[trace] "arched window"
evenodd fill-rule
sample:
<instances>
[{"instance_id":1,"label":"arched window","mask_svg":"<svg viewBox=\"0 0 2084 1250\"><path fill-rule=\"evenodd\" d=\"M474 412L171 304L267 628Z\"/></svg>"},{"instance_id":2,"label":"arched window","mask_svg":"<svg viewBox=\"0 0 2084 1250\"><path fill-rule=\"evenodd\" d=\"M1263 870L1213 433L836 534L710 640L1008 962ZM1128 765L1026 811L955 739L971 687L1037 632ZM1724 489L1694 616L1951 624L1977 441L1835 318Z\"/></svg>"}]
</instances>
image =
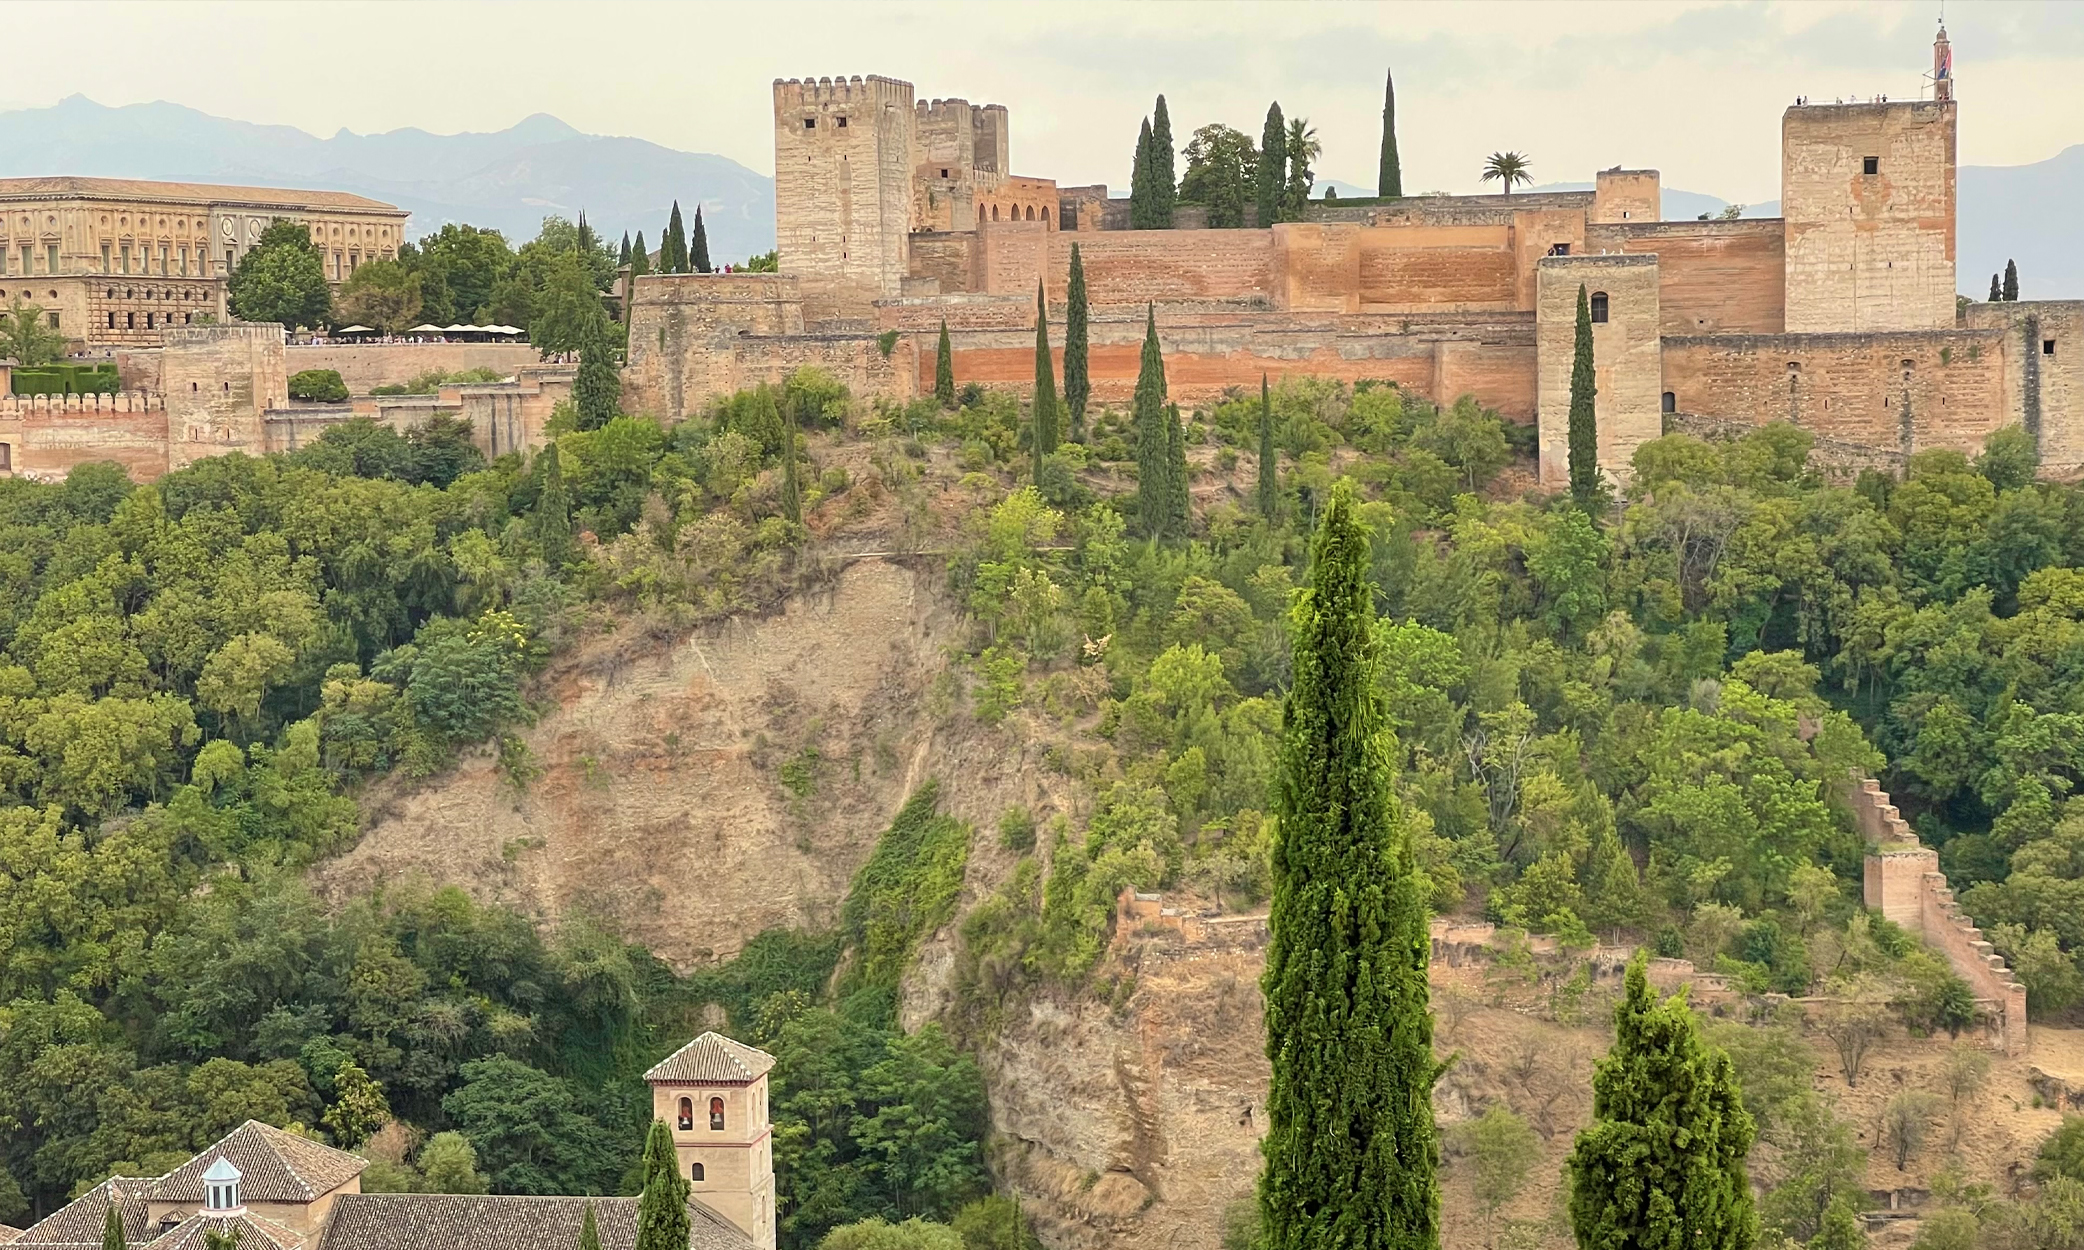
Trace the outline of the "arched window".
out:
<instances>
[{"instance_id":1,"label":"arched window","mask_svg":"<svg viewBox=\"0 0 2084 1250\"><path fill-rule=\"evenodd\" d=\"M1048 223L1050 219L1050 214L1048 206L1044 206L1041 211L1041 219L1044 223Z\"/></svg>"},{"instance_id":2,"label":"arched window","mask_svg":"<svg viewBox=\"0 0 2084 1250\"><path fill-rule=\"evenodd\" d=\"M683 1097L679 1101L679 1106L677 1120L677 1128L681 1131L693 1131L693 1104L691 1098Z\"/></svg>"},{"instance_id":3,"label":"arched window","mask_svg":"<svg viewBox=\"0 0 2084 1250\"><path fill-rule=\"evenodd\" d=\"M1608 295L1603 292L1593 292L1590 297L1590 320L1594 323L1606 323L1609 318L1609 302Z\"/></svg>"},{"instance_id":4,"label":"arched window","mask_svg":"<svg viewBox=\"0 0 2084 1250\"><path fill-rule=\"evenodd\" d=\"M1661 409L1663 413L1671 414L1676 412L1676 399L1675 392L1669 391L1663 391L1661 401Z\"/></svg>"},{"instance_id":5,"label":"arched window","mask_svg":"<svg viewBox=\"0 0 2084 1250\"><path fill-rule=\"evenodd\" d=\"M1035 220L1035 209L1033 205L1026 206L1025 219L1029 221Z\"/></svg>"},{"instance_id":6,"label":"arched window","mask_svg":"<svg viewBox=\"0 0 2084 1250\"><path fill-rule=\"evenodd\" d=\"M724 1100L720 1097L712 1097L709 1106L709 1113L710 1127L712 1131L722 1131L725 1127Z\"/></svg>"},{"instance_id":7,"label":"arched window","mask_svg":"<svg viewBox=\"0 0 2084 1250\"><path fill-rule=\"evenodd\" d=\"M999 206L995 204L992 207L992 215L991 219L995 222L1000 220L1000 215Z\"/></svg>"},{"instance_id":8,"label":"arched window","mask_svg":"<svg viewBox=\"0 0 2084 1250\"><path fill-rule=\"evenodd\" d=\"M698 1161L691 1163L691 1181L698 1183L705 1181L705 1168L703 1162Z\"/></svg>"}]
</instances>

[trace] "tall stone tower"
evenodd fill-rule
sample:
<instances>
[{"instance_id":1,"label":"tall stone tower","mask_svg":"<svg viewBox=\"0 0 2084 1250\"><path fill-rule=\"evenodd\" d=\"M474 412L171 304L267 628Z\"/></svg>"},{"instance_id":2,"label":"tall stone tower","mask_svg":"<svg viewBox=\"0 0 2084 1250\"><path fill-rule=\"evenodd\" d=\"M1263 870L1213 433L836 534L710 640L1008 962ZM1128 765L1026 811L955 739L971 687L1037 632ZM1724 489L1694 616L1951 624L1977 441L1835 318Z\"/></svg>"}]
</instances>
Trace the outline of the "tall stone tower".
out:
<instances>
[{"instance_id":1,"label":"tall stone tower","mask_svg":"<svg viewBox=\"0 0 2084 1250\"><path fill-rule=\"evenodd\" d=\"M645 1073L653 1092L654 1118L665 1121L671 1132L682 1176L690 1180L694 1196L738 1226L760 1250L774 1250L776 1215L767 1075L775 1063L772 1056L713 1032L706 1032Z\"/></svg>"},{"instance_id":2,"label":"tall stone tower","mask_svg":"<svg viewBox=\"0 0 2084 1250\"><path fill-rule=\"evenodd\" d=\"M866 321L872 300L898 297L908 269L908 236L911 228L915 139L915 104L912 84L879 76L774 81L776 231L781 272L798 276L807 322Z\"/></svg>"},{"instance_id":3,"label":"tall stone tower","mask_svg":"<svg viewBox=\"0 0 2084 1250\"><path fill-rule=\"evenodd\" d=\"M1786 331L1792 333L1845 331L1868 332L1951 328L1955 322L1957 105L1949 93L1936 100L1793 106L1784 113L1782 213L1785 221Z\"/></svg>"},{"instance_id":4,"label":"tall stone tower","mask_svg":"<svg viewBox=\"0 0 2084 1250\"><path fill-rule=\"evenodd\" d=\"M256 456L266 451L265 412L288 404L284 327L270 323L239 323L230 325L168 327L162 332L161 375L168 421L168 470L177 470L199 458L239 451Z\"/></svg>"}]
</instances>

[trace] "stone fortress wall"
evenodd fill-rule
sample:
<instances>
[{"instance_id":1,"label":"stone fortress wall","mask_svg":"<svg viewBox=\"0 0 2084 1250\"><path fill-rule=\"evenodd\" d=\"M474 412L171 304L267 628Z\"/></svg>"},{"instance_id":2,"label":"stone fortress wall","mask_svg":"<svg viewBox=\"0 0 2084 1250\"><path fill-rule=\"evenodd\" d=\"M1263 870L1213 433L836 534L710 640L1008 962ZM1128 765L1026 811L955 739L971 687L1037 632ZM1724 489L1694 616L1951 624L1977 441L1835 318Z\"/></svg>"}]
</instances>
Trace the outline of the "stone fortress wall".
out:
<instances>
[{"instance_id":1,"label":"stone fortress wall","mask_svg":"<svg viewBox=\"0 0 2084 1250\"><path fill-rule=\"evenodd\" d=\"M1173 397L1193 404L1292 373L1388 380L1443 404L1465 394L1541 429L1542 480L1559 482L1577 280L1604 300L1594 328L1602 468L1623 479L1634 447L1668 429L1725 430L1788 419L1816 433L1820 453L1844 466L1899 468L1909 454L1936 447L1976 452L1990 431L2017 422L2037 436L2049 475L2084 472L2084 300L1955 307L1956 99L1792 107L1782 116L1784 219L1664 222L1655 169L1602 169L1592 191L1313 204L1308 220L1264 228L1131 231L1105 187L1069 187L1012 173L1006 110L959 100L916 101L907 82L846 77L774 83L780 277L797 283L768 289L789 308L754 307L725 275L650 275L635 282L628 403L666 417L684 416L780 359L816 360L887 397L906 400L929 389L939 327L948 325L958 381L1024 389L1032 384L1033 301L1039 284L1060 327L1071 246L1079 246L1092 313L1092 392L1102 403L1124 400L1133 388L1145 309L1155 309ZM901 343L886 355L876 337L894 330Z\"/></svg>"}]
</instances>

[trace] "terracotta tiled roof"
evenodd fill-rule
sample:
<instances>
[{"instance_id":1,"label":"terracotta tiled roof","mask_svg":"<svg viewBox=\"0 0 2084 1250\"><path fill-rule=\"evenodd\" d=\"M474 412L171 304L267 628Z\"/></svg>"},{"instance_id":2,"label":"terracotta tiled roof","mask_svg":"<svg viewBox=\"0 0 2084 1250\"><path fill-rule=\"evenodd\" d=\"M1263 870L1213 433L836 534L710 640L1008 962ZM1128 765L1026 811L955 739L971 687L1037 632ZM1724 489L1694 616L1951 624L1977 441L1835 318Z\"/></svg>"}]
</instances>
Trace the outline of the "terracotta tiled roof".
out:
<instances>
[{"instance_id":1,"label":"terracotta tiled roof","mask_svg":"<svg viewBox=\"0 0 2084 1250\"><path fill-rule=\"evenodd\" d=\"M363 196L343 192L73 176L48 176L20 178L0 178L0 199L113 199L163 201L204 201L236 206L340 211L406 215L406 210Z\"/></svg>"},{"instance_id":2,"label":"terracotta tiled roof","mask_svg":"<svg viewBox=\"0 0 2084 1250\"><path fill-rule=\"evenodd\" d=\"M592 1202L602 1250L634 1250L640 1198L387 1194L344 1194L335 1201L319 1250L571 1250L577 1243L587 1203ZM690 1199L690 1250L752 1250L753 1241L734 1225L698 1200Z\"/></svg>"},{"instance_id":3,"label":"terracotta tiled roof","mask_svg":"<svg viewBox=\"0 0 2084 1250\"><path fill-rule=\"evenodd\" d=\"M23 1230L4 1224L0 1224L0 1245L9 1244L20 1237Z\"/></svg>"},{"instance_id":4,"label":"terracotta tiled roof","mask_svg":"<svg viewBox=\"0 0 2084 1250\"><path fill-rule=\"evenodd\" d=\"M100 1247L109 1206L115 1200L122 1219L126 1244L137 1245L148 1239L148 1211L143 1197L152 1180L133 1178L111 1178L27 1229L11 1243L10 1249L23 1248Z\"/></svg>"},{"instance_id":5,"label":"terracotta tiled roof","mask_svg":"<svg viewBox=\"0 0 2084 1250\"><path fill-rule=\"evenodd\" d=\"M645 1073L647 1081L683 1081L707 1083L748 1083L767 1073L776 1063L771 1055L713 1032L705 1032Z\"/></svg>"},{"instance_id":6,"label":"terracotta tiled roof","mask_svg":"<svg viewBox=\"0 0 2084 1250\"><path fill-rule=\"evenodd\" d=\"M364 1159L254 1121L249 1121L150 1186L149 1195L155 1201L202 1204L206 1197L202 1175L218 1157L226 1158L241 1171L240 1193L243 1202L308 1203L359 1175L367 1165Z\"/></svg>"},{"instance_id":7,"label":"terracotta tiled roof","mask_svg":"<svg viewBox=\"0 0 2084 1250\"><path fill-rule=\"evenodd\" d=\"M237 1234L239 1250L302 1250L308 1237L276 1221L243 1212L228 1216L200 1213L185 1219L140 1250L205 1250L207 1233Z\"/></svg>"}]
</instances>

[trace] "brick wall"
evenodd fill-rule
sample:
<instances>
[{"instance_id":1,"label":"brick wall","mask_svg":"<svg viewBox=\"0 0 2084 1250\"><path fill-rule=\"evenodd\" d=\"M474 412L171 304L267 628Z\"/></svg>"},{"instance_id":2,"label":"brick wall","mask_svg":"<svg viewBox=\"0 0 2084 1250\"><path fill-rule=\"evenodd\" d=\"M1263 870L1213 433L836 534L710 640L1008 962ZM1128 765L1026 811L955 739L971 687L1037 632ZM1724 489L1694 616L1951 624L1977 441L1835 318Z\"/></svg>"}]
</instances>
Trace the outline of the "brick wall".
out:
<instances>
[{"instance_id":1,"label":"brick wall","mask_svg":"<svg viewBox=\"0 0 2084 1250\"><path fill-rule=\"evenodd\" d=\"M782 272L802 278L806 313L813 321L866 317L871 300L898 296L905 276L912 211L916 116L912 84L878 76L848 77L774 81L776 235Z\"/></svg>"},{"instance_id":2,"label":"brick wall","mask_svg":"<svg viewBox=\"0 0 2084 1250\"><path fill-rule=\"evenodd\" d=\"M2005 1052L2023 1054L2027 1047L2026 990L1968 917L1959 908L1933 850L1923 847L1875 779L1864 779L1848 799L1856 826L1868 842L1864 879L1864 905L1923 938L1969 985L1982 1008L1994 1017Z\"/></svg>"},{"instance_id":3,"label":"brick wall","mask_svg":"<svg viewBox=\"0 0 2084 1250\"><path fill-rule=\"evenodd\" d=\"M290 374L312 369L336 369L351 393L366 394L376 386L401 384L434 370L449 373L485 368L509 375L538 362L539 352L527 344L486 343L480 344L449 343L445 344L365 344L289 345L285 347L285 366Z\"/></svg>"},{"instance_id":4,"label":"brick wall","mask_svg":"<svg viewBox=\"0 0 2084 1250\"><path fill-rule=\"evenodd\" d=\"M1540 260L1537 323L1539 470L1542 483L1558 487L1568 483L1568 422L1579 287L1607 295L1607 322L1592 325L1599 465L1610 477L1625 480L1636 446L1663 433L1659 401L1660 371L1658 257L1610 255L1550 257Z\"/></svg>"},{"instance_id":5,"label":"brick wall","mask_svg":"<svg viewBox=\"0 0 2084 1250\"><path fill-rule=\"evenodd\" d=\"M1626 170L1618 168L1597 171L1593 206L1589 221L1600 223L1617 222L1656 222L1661 220L1661 177L1657 170Z\"/></svg>"},{"instance_id":6,"label":"brick wall","mask_svg":"<svg viewBox=\"0 0 2084 1250\"><path fill-rule=\"evenodd\" d=\"M1942 329L1955 323L1956 105L1949 101L1790 107L1783 116L1783 209L1787 242L1787 330L1798 332ZM1877 172L1864 173L1869 159Z\"/></svg>"},{"instance_id":7,"label":"brick wall","mask_svg":"<svg viewBox=\"0 0 2084 1250\"><path fill-rule=\"evenodd\" d=\"M955 295L970 292L975 284L973 255L977 238L974 232L945 233L916 233L910 240L910 273L913 278L930 279L934 286L925 294Z\"/></svg>"},{"instance_id":8,"label":"brick wall","mask_svg":"<svg viewBox=\"0 0 2084 1250\"><path fill-rule=\"evenodd\" d=\"M792 274L714 274L706 275L650 275L637 279L629 314L629 339L623 379L625 408L676 421L696 410L711 396L731 391L736 343L749 336L802 335L805 331L805 306L798 279Z\"/></svg>"},{"instance_id":9,"label":"brick wall","mask_svg":"<svg viewBox=\"0 0 2084 1250\"><path fill-rule=\"evenodd\" d=\"M167 405L168 469L177 469L199 458L238 450L257 455L265 450L264 412L288 405L283 327L272 324L237 324L224 326L174 328L165 331L160 363Z\"/></svg>"},{"instance_id":10,"label":"brick wall","mask_svg":"<svg viewBox=\"0 0 2084 1250\"><path fill-rule=\"evenodd\" d=\"M1968 306L1966 324L1974 329L1995 329L2004 335L2004 412L2008 421L2017 420L2037 436L2044 474L2069 478L2084 469L2084 301L2024 301L2008 303L1979 303Z\"/></svg>"},{"instance_id":11,"label":"brick wall","mask_svg":"<svg viewBox=\"0 0 2084 1250\"><path fill-rule=\"evenodd\" d=\"M1663 389L1672 393L1675 410L1742 426L1787 419L1840 446L1825 453L1854 464L1893 466L1917 450L1955 448L1973 453L1991 431L2015 419L2006 412L2004 383L2004 331L1987 329L1863 334L1666 337L1663 352Z\"/></svg>"},{"instance_id":12,"label":"brick wall","mask_svg":"<svg viewBox=\"0 0 2084 1250\"><path fill-rule=\"evenodd\" d=\"M115 394L22 396L0 396L0 445L6 446L6 469L0 477L16 476L45 480L60 480L77 464L111 461L122 465L133 479L145 483L167 471L167 415L162 396L141 392L120 392Z\"/></svg>"},{"instance_id":13,"label":"brick wall","mask_svg":"<svg viewBox=\"0 0 2084 1250\"><path fill-rule=\"evenodd\" d=\"M1664 333L1675 335L1732 333L1747 334L1779 334L1785 329L1785 235L1779 219L1591 225L1586 231L1586 251L1657 255L1660 275L1660 299Z\"/></svg>"}]
</instances>

